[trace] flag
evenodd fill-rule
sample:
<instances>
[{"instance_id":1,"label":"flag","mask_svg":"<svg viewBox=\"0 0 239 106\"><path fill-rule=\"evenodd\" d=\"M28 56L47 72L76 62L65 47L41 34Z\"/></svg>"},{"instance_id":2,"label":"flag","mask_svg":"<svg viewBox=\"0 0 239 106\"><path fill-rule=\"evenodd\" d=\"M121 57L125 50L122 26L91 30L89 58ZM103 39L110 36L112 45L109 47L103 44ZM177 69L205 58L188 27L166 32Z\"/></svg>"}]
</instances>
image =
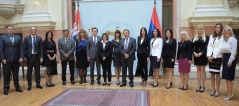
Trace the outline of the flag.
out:
<instances>
[{"instance_id":1,"label":"flag","mask_svg":"<svg viewBox=\"0 0 239 106\"><path fill-rule=\"evenodd\" d=\"M161 36L162 37L163 37L162 32L162 31L158 17L156 10L156 2L153 3L155 3L154 6L151 19L148 33L148 37L150 38L154 37L152 35L152 31L156 28L160 30Z\"/></svg>"},{"instance_id":2,"label":"flag","mask_svg":"<svg viewBox=\"0 0 239 106\"><path fill-rule=\"evenodd\" d=\"M79 9L77 9L75 19L75 21L73 25L72 37L75 39L76 39L79 32L82 28L82 23L81 22Z\"/></svg>"}]
</instances>

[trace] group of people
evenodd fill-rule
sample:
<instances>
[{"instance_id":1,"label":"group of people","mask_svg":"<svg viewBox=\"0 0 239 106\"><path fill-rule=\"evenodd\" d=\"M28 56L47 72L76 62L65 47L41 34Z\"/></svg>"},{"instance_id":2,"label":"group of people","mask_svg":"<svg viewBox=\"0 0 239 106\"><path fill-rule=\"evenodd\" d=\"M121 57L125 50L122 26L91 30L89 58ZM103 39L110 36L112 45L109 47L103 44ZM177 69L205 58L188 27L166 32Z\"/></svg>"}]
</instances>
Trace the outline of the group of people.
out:
<instances>
[{"instance_id":1,"label":"group of people","mask_svg":"<svg viewBox=\"0 0 239 106\"><path fill-rule=\"evenodd\" d=\"M163 39L159 29L154 29L152 32L152 38L148 38L148 33L146 28L142 27L136 43L136 39L131 37L128 29L123 30L124 39L121 36L121 32L116 29L113 41L109 41L109 37L107 33L103 33L101 37L98 34L98 28L92 28L92 36L88 37L87 32L82 29L77 36L73 37L73 38L69 36L69 30L63 30L63 37L58 40L58 48L60 55L62 70L62 84L66 86L66 72L67 62L69 63L70 73L70 80L72 84L75 84L74 77L74 68L76 67L79 72L80 80L79 84L86 83L87 67L90 67L90 85L93 85L95 81L94 74L94 69L96 64L97 76L96 80L98 85L111 85L112 78L111 67L112 59L115 70L116 84L123 88L127 83L126 77L128 71L129 83L130 87L134 87L133 63L136 58L134 53L137 52L138 64L142 80L141 85L146 87L148 78L148 62L150 62L150 68L152 68L154 73L154 83L150 84L153 88L158 86L160 64L162 61L167 73L168 80L165 88L170 89L172 85L172 78L174 65L176 61L178 61L181 83L180 89L184 90L188 90L188 82L191 64L192 62L192 56L197 69L197 74L198 88L195 92L204 92L205 88L205 84L206 76L205 67L209 62L209 70L211 74L212 91L210 95L217 97L220 95L219 88L220 82L221 64L222 66L222 79L226 79L228 94L223 100L230 100L233 96L232 89L235 72L237 48L237 41L231 27L226 25L223 29L222 23L217 23L215 26L214 32L210 37L205 34L203 25L197 25L196 32L191 42L186 31L181 31L180 38L178 43L173 37L173 31L169 29L165 31L165 39ZM56 58L57 46L53 39L53 34L50 30L45 34L45 39L42 43L42 38L36 34L36 27L31 27L30 30L31 34L25 37L23 43L20 36L14 35L13 31L14 27L11 25L7 26L8 34L0 36L0 56L3 64L4 80L4 94L7 95L9 89L11 70L13 74L14 84L17 92L22 92L18 82L18 74L19 64L24 61L28 63L27 76L28 86L27 90L31 90L32 84L32 70L34 66L36 77L36 87L42 89L40 82L40 66L41 64L46 67L45 73L46 81L46 85L49 87L55 86L52 82L52 75L57 75L56 62ZM103 70L103 83L101 83L101 65ZM122 79L120 82L120 74L122 70Z\"/></svg>"}]
</instances>

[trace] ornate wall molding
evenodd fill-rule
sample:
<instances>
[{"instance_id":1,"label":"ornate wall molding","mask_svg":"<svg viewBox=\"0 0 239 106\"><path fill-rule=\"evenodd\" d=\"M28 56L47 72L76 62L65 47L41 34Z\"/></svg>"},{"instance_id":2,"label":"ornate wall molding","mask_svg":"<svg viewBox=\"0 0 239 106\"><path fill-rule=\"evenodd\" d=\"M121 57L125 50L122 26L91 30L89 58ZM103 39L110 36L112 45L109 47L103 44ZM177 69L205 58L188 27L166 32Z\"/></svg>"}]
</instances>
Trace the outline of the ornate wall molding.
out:
<instances>
[{"instance_id":1,"label":"ornate wall molding","mask_svg":"<svg viewBox=\"0 0 239 106\"><path fill-rule=\"evenodd\" d=\"M23 13L25 6L26 5L20 4L0 4L0 15L6 19L8 19L17 14L23 14Z\"/></svg>"},{"instance_id":2,"label":"ornate wall molding","mask_svg":"<svg viewBox=\"0 0 239 106\"><path fill-rule=\"evenodd\" d=\"M228 2L229 8L233 8L238 7L239 9L239 0L227 0Z\"/></svg>"}]
</instances>

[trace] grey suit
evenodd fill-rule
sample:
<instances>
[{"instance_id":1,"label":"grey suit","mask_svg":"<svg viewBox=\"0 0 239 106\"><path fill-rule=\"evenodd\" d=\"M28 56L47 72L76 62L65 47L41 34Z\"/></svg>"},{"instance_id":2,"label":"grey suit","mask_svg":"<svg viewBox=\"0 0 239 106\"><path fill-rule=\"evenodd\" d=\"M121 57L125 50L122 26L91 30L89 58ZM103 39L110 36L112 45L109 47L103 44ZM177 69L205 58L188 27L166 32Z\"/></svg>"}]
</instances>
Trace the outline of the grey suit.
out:
<instances>
[{"instance_id":1,"label":"grey suit","mask_svg":"<svg viewBox=\"0 0 239 106\"><path fill-rule=\"evenodd\" d=\"M129 49L125 50L125 38L120 40L120 50L121 54L122 58L121 56L122 68L122 84L126 84L127 80L126 79L127 73L127 69L128 67L129 74L129 78L130 82L129 83L133 84L134 77L133 74L133 63L135 59L136 44L136 40L133 38L129 37L128 40L129 38L128 44L128 48ZM123 56L126 54L130 55L129 56L127 59Z\"/></svg>"},{"instance_id":2,"label":"grey suit","mask_svg":"<svg viewBox=\"0 0 239 106\"><path fill-rule=\"evenodd\" d=\"M100 70L100 62L98 58L98 44L101 40L101 37L97 36L97 41L95 45L93 38L95 36L93 36L89 38L87 44L87 57L90 57L90 74L91 82L94 82L94 65L96 61L97 75L97 81L100 82L101 75Z\"/></svg>"},{"instance_id":3,"label":"grey suit","mask_svg":"<svg viewBox=\"0 0 239 106\"><path fill-rule=\"evenodd\" d=\"M35 80L37 85L40 85L40 58L43 58L43 47L42 38L40 36L36 35L36 54L32 53L32 41L33 43L31 35L24 37L24 43L25 57L27 60L28 61L27 66L28 67L27 70L27 76L28 86L31 87L32 85L32 71L33 67L34 67L36 75L34 76L36 76L36 80Z\"/></svg>"},{"instance_id":4,"label":"grey suit","mask_svg":"<svg viewBox=\"0 0 239 106\"><path fill-rule=\"evenodd\" d=\"M74 58L75 44L75 40L72 38L68 37L68 41L66 43L66 39L67 38L63 37L59 39L58 42L58 47L60 54L61 63L62 67L62 81L66 81L66 74L67 62L69 62L70 74L71 74L70 79L72 81L74 81ZM69 56L68 58L64 58L66 57L63 55L68 54Z\"/></svg>"},{"instance_id":5,"label":"grey suit","mask_svg":"<svg viewBox=\"0 0 239 106\"><path fill-rule=\"evenodd\" d=\"M0 54L1 60L6 60L7 63L5 64L3 64L3 68L4 82L4 87L5 89L9 89L10 84L10 80L11 72L12 70L13 75L14 85L16 88L20 87L19 85L19 81L18 77L19 73L19 65L20 67L19 59L22 58L22 59L24 58L23 45L21 37L17 35L13 35L14 41L14 43L11 42L10 37L7 33L6 35L4 35L0 36Z\"/></svg>"}]
</instances>

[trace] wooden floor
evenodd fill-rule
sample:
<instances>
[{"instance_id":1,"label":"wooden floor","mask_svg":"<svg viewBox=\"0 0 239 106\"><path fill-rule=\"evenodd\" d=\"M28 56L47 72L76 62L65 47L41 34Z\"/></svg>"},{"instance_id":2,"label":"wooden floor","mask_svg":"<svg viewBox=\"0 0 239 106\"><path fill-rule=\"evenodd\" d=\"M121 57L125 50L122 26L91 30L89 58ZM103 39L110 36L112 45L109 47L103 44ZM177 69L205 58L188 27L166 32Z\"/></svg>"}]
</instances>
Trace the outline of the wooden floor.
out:
<instances>
[{"instance_id":1,"label":"wooden floor","mask_svg":"<svg viewBox=\"0 0 239 106\"><path fill-rule=\"evenodd\" d=\"M212 97L209 95L211 86L210 85L210 81L211 80L207 79L206 84L206 92L200 93L194 92L197 87L196 79L189 79L189 88L186 92L178 89L180 82L179 76L173 76L173 85L171 89L165 89L166 83L166 79L164 75L159 81L159 87L153 88L148 84L153 82L153 80L150 76L147 86L140 86L140 77L135 77L135 88L130 88L128 83L126 87L122 88L118 86L113 81L111 86L101 86L96 84L92 86L88 83L80 85L79 82L79 78L76 79L76 85L71 85L69 80L65 86L62 85L61 77L60 75L53 77L53 80L56 85L55 87L46 87L44 76L41 80L41 85L45 88L41 89L37 89L35 86L35 83L33 83L33 88L31 91L27 91L27 83L26 79L20 78L20 85L24 92L22 93L16 92L12 81L11 86L8 96L3 95L3 84L1 78L0 89L1 93L0 94L0 105L3 106L39 106L60 93L69 88L90 89L102 89L117 90L121 89L130 90L150 90L150 100L151 106L207 106L239 106L239 78L236 78L233 89L234 97L231 101L224 101L223 98L226 94L226 89L227 91L226 85L224 80L221 81L220 91L221 93L220 97ZM87 80L89 83L89 78L87 75ZM70 75L67 75L68 80ZM113 80L115 79L113 76Z\"/></svg>"}]
</instances>

